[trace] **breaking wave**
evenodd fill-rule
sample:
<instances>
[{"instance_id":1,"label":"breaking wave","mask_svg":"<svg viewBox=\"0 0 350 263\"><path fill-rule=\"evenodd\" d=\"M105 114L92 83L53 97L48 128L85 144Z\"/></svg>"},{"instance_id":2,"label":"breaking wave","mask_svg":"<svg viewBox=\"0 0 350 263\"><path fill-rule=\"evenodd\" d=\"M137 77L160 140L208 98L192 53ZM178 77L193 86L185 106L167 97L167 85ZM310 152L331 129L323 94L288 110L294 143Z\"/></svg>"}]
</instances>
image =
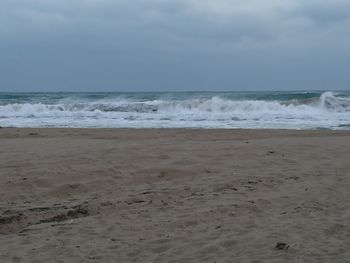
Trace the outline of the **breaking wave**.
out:
<instances>
[{"instance_id":1,"label":"breaking wave","mask_svg":"<svg viewBox=\"0 0 350 263\"><path fill-rule=\"evenodd\" d=\"M350 98L344 98L333 96L335 95L331 92L325 92L327 93L323 93L320 98L320 104L322 108L333 111L342 112L349 112L350 110Z\"/></svg>"},{"instance_id":2,"label":"breaking wave","mask_svg":"<svg viewBox=\"0 0 350 263\"><path fill-rule=\"evenodd\" d=\"M302 98L292 98L285 100L268 100L233 98L229 98L216 94L210 97L172 98L163 98L159 96L153 99L135 99L122 96L111 99L77 99L69 97L54 101L34 101L18 103L7 103L1 102L0 109L0 126L7 126L44 127L48 126L61 127L183 127L211 127L224 128L229 127L252 128L298 128L339 127L343 128L348 126L350 122L350 98L330 92L325 92L318 97Z\"/></svg>"},{"instance_id":3,"label":"breaking wave","mask_svg":"<svg viewBox=\"0 0 350 263\"><path fill-rule=\"evenodd\" d=\"M180 111L185 112L211 112L215 113L244 112L264 111L268 112L295 111L322 110L338 112L350 112L350 98L345 98L337 97L331 92L327 92L322 94L318 100L294 100L281 102L277 101L245 100L230 100L218 97L214 97L206 99L172 100L157 100L141 102L133 101L97 102L75 103L60 104L49 105L41 103L21 103L9 104L0 106L0 110L1 114L13 114L20 113L31 114L49 112L125 112L148 113Z\"/></svg>"}]
</instances>

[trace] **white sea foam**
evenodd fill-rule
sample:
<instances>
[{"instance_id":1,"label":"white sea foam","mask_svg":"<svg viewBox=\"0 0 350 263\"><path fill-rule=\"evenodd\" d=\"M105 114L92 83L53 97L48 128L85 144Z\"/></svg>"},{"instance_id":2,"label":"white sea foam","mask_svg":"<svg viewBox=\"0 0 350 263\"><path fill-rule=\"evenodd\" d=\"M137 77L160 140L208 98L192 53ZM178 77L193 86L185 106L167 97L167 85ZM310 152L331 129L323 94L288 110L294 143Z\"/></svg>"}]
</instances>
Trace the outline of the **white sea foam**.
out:
<instances>
[{"instance_id":1,"label":"white sea foam","mask_svg":"<svg viewBox=\"0 0 350 263\"><path fill-rule=\"evenodd\" d=\"M320 128L345 129L350 122L350 98L339 97L329 91L321 95L319 99L279 101L231 99L214 96L207 98L171 99L138 100L121 97L113 99L78 100L70 98L66 98L55 103L45 104L41 102L35 103L10 103L0 106L0 126L30 127L133 127L137 128L150 127L190 127L213 128L281 128L304 129Z\"/></svg>"}]
</instances>

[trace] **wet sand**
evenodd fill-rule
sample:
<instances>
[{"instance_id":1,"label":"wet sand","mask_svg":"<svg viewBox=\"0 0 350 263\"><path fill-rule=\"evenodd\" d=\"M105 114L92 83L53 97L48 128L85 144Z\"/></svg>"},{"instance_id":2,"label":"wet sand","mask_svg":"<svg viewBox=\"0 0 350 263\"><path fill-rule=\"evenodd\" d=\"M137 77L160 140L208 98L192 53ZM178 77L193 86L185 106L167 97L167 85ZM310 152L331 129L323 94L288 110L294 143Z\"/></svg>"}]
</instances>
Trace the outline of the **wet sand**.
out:
<instances>
[{"instance_id":1,"label":"wet sand","mask_svg":"<svg viewBox=\"0 0 350 263\"><path fill-rule=\"evenodd\" d=\"M0 131L0 262L230 262L349 262L350 251L350 132L265 130L213 130L159 129L141 130L119 129L6 129Z\"/></svg>"}]
</instances>

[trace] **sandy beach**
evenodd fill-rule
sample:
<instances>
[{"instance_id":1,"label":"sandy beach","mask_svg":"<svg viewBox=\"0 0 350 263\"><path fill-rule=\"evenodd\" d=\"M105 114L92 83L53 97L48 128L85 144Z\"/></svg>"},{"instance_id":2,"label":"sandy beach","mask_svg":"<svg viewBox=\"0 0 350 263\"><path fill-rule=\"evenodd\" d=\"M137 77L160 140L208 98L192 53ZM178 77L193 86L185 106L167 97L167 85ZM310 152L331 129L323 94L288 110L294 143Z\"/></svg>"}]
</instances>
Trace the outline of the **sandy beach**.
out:
<instances>
[{"instance_id":1,"label":"sandy beach","mask_svg":"<svg viewBox=\"0 0 350 263\"><path fill-rule=\"evenodd\" d=\"M0 135L0 262L217 262L350 262L350 132L340 131L246 130L134 129L30 129L2 128Z\"/></svg>"}]
</instances>

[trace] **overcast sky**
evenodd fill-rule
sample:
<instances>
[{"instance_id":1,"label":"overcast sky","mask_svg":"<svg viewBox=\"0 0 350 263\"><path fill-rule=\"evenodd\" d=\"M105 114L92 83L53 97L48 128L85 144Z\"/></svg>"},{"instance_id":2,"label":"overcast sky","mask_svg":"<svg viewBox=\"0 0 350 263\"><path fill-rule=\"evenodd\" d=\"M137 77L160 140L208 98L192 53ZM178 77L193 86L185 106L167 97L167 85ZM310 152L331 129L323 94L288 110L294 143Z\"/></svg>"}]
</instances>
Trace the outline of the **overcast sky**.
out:
<instances>
[{"instance_id":1,"label":"overcast sky","mask_svg":"<svg viewBox=\"0 0 350 263\"><path fill-rule=\"evenodd\" d=\"M350 0L158 0L0 0L0 91L158 91L181 90L254 90L318 89L336 90L350 89Z\"/></svg>"}]
</instances>

